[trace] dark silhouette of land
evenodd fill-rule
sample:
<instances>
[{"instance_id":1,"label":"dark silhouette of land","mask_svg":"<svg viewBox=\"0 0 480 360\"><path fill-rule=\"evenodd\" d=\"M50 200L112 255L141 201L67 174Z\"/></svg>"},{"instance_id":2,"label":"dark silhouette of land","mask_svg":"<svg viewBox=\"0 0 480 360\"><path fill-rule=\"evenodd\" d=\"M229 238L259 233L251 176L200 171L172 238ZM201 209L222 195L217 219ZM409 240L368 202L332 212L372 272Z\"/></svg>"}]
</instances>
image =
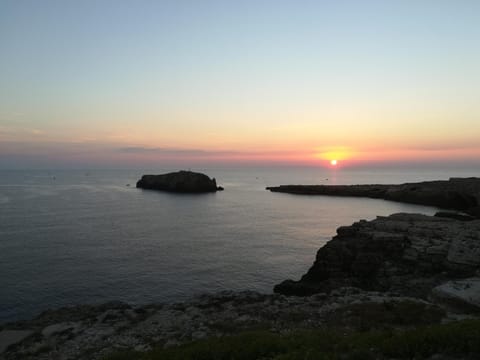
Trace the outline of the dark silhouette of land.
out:
<instances>
[{"instance_id":1,"label":"dark silhouette of land","mask_svg":"<svg viewBox=\"0 0 480 360\"><path fill-rule=\"evenodd\" d=\"M136 185L137 188L157 190L180 193L203 193L214 192L223 190L222 187L217 186L215 178L211 179L205 174L182 170L181 171L158 175L143 175Z\"/></svg>"},{"instance_id":2,"label":"dark silhouette of land","mask_svg":"<svg viewBox=\"0 0 480 360\"><path fill-rule=\"evenodd\" d=\"M332 196L363 197L381 199L414 204L424 205L456 210L461 211L476 217L480 217L480 178L470 177L472 178L451 178L448 180L431 181L390 185L380 184L358 185L282 185L274 187L268 187L265 189L275 192L303 195L319 195Z\"/></svg>"}]
</instances>

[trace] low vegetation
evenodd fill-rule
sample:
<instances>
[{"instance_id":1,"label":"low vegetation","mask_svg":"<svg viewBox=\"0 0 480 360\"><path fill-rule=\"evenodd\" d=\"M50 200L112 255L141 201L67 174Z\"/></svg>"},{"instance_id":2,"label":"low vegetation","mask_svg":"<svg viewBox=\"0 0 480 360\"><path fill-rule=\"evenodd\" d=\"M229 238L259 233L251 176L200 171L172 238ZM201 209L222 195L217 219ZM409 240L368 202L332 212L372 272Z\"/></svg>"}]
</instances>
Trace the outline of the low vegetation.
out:
<instances>
[{"instance_id":1,"label":"low vegetation","mask_svg":"<svg viewBox=\"0 0 480 360\"><path fill-rule=\"evenodd\" d=\"M274 360L371 359L426 359L438 354L446 355L453 359L480 358L480 320L465 320L446 324L439 324L419 327L414 329L398 330L388 329L362 332L346 333L336 330L299 330L286 334L280 334L267 331L255 331L219 338L211 338L186 344L181 346L164 349L160 347L146 353L140 353L132 352L115 354L105 358L109 360L138 359L143 360Z\"/></svg>"}]
</instances>

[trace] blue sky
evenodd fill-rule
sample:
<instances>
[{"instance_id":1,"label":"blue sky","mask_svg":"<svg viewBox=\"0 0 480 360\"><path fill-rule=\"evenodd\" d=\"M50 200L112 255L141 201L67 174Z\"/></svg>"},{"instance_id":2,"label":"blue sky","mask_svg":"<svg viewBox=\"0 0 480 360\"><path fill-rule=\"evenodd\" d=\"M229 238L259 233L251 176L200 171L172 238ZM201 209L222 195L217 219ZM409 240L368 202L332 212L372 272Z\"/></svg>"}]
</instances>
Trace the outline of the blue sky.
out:
<instances>
[{"instance_id":1,"label":"blue sky","mask_svg":"<svg viewBox=\"0 0 480 360\"><path fill-rule=\"evenodd\" d=\"M194 152L243 153L246 162L252 153L264 153L263 160L312 162L318 154L331 152L338 148L347 149L345 157L365 161L409 160L418 158L450 161L471 160L480 154L475 141L480 138L480 90L479 1L47 1L1 0L0 11L0 166L43 154L56 166L72 160L52 153L77 154L82 147L89 149L82 161L88 164L89 156L128 165L139 158L126 158L123 148L167 149L166 153L143 157L146 164L178 160ZM177 157L171 157L172 150L179 150ZM452 148L458 153L452 158Z\"/></svg>"}]
</instances>

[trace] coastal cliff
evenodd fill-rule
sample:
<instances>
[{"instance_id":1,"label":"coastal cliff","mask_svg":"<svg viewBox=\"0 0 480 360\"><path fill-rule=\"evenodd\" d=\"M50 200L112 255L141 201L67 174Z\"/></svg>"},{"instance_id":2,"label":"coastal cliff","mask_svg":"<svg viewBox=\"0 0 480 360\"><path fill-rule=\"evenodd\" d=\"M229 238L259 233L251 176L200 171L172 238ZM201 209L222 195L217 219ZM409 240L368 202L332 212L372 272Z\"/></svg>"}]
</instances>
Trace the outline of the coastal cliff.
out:
<instances>
[{"instance_id":1,"label":"coastal cliff","mask_svg":"<svg viewBox=\"0 0 480 360\"><path fill-rule=\"evenodd\" d=\"M480 220L467 221L416 214L404 214L400 213L367 221L362 220L350 226L343 226L337 229L337 235L323 247L319 249L314 264L299 281L287 280L275 286L274 292L283 294L304 296L348 286L354 286L365 290L390 291L407 296L411 296L426 299L430 298L434 292L435 287L448 281L474 277L480 269Z\"/></svg>"},{"instance_id":2,"label":"coastal cliff","mask_svg":"<svg viewBox=\"0 0 480 360\"><path fill-rule=\"evenodd\" d=\"M283 185L265 188L273 192L278 192L303 195L345 196L354 197L363 197L380 199L408 203L431 206L462 211L476 217L480 217L480 178L470 177L472 178L450 178L449 180L420 182L390 185L380 184L356 185Z\"/></svg>"}]
</instances>

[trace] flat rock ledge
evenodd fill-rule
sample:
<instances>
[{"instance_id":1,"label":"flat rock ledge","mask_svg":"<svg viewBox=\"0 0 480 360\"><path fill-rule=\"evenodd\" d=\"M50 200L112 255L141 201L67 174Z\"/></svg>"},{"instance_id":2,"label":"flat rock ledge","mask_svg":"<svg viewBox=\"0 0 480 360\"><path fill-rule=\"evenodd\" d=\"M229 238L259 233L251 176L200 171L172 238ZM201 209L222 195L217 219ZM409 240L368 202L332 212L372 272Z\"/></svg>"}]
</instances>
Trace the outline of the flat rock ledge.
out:
<instances>
[{"instance_id":1,"label":"flat rock ledge","mask_svg":"<svg viewBox=\"0 0 480 360\"><path fill-rule=\"evenodd\" d=\"M358 185L283 185L272 187L265 188L273 192L278 192L302 195L348 196L353 197L363 197L380 199L408 203L431 206L462 211L468 214L476 217L480 217L480 178L473 177L469 178L451 178L447 180L430 181L422 182L390 185L380 184Z\"/></svg>"},{"instance_id":2,"label":"flat rock ledge","mask_svg":"<svg viewBox=\"0 0 480 360\"><path fill-rule=\"evenodd\" d=\"M158 175L143 175L141 179L137 182L136 187L143 189L159 190L163 191L179 193L206 193L220 191L224 188L217 186L215 178L211 179L205 174L182 170L181 171Z\"/></svg>"}]
</instances>

